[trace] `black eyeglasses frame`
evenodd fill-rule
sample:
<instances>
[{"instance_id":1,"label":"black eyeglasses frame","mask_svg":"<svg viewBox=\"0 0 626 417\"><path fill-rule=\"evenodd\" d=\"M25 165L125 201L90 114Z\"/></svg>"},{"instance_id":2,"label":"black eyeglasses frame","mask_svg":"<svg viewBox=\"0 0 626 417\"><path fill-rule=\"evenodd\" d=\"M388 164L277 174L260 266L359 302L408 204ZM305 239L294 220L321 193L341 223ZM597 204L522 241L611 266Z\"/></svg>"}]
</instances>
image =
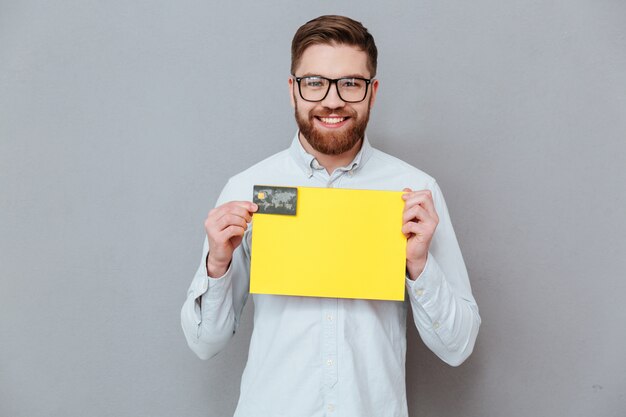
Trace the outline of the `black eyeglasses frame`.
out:
<instances>
[{"instance_id":1,"label":"black eyeglasses frame","mask_svg":"<svg viewBox=\"0 0 626 417\"><path fill-rule=\"evenodd\" d=\"M341 100L347 103L358 103L363 101L367 96L369 86L374 79L369 79L358 77L343 77L336 79L332 79L321 76L311 76L299 77L292 75L298 85L298 89L300 97L304 100L308 102L320 102L324 100L327 96L333 83L334 84L338 95ZM317 78L324 79L329 81L328 88L325 94L321 99L317 100L309 100L305 98L302 93L301 86L301 81L308 78ZM346 100L342 97L338 87L338 81L347 79L354 79L364 81L366 84L364 95L362 99L357 101L352 101Z\"/></svg>"}]
</instances>

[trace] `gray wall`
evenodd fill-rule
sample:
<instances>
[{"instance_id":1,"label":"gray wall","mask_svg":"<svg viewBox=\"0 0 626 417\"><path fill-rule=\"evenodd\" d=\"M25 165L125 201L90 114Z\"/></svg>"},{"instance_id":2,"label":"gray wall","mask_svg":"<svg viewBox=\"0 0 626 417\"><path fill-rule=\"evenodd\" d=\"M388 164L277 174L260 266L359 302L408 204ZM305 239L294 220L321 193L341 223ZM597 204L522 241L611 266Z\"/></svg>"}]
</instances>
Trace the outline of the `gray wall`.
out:
<instances>
[{"instance_id":1,"label":"gray wall","mask_svg":"<svg viewBox=\"0 0 626 417\"><path fill-rule=\"evenodd\" d=\"M448 368L423 346L414 329L409 328L408 385L411 416L497 416L622 417L626 409L626 274L626 191L626 3L607 0L529 1L513 0L390 2L322 1L306 5L299 2L117 1L0 1L0 417L86 416L228 416L234 411L251 328L251 303L246 309L244 326L227 350L208 362L199 361L187 348L179 324L179 310L201 254L204 218L228 177L288 145L295 129L287 92L290 40L297 27L315 15L344 13L364 22L375 35L380 51L380 91L368 133L373 144L435 175L447 198L484 321L474 355L459 368Z\"/></svg>"}]
</instances>

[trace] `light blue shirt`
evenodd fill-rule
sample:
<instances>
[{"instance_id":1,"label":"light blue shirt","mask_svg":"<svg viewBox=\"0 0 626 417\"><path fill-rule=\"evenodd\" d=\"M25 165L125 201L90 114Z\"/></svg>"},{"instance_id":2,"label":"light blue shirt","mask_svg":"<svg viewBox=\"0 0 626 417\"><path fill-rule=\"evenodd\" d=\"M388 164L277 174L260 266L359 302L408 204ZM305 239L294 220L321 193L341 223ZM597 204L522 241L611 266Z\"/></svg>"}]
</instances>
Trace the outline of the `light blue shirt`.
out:
<instances>
[{"instance_id":1,"label":"light blue shirt","mask_svg":"<svg viewBox=\"0 0 626 417\"><path fill-rule=\"evenodd\" d=\"M329 174L301 145L296 134L291 147L264 160L230 179L223 190L216 205L235 200L251 200L254 184L402 191L405 186L414 190L430 189L440 221L432 240L425 269L415 281L406 278L407 298L406 302L283 296L254 294L254 323L247 364L243 374L235 417L408 417L405 382L406 326L407 308L412 308L415 325L423 341L440 359L453 366L461 364L472 352L481 320L471 289L466 269L440 188L432 177L400 160L371 147L367 138L352 163ZM235 250L229 270L220 278L208 278L205 263L209 248L206 238L200 265L188 291L181 313L183 331L191 349L202 359L211 358L225 347L237 329L249 292L250 240L253 227L249 227L240 246Z\"/></svg>"}]
</instances>

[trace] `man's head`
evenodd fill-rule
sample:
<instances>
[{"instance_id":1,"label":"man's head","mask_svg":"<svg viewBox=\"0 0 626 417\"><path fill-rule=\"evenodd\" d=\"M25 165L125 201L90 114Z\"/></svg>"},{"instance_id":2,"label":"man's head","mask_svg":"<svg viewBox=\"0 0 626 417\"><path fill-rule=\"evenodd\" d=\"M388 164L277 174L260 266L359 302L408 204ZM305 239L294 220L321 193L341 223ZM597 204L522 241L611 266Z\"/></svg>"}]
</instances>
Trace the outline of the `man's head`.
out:
<instances>
[{"instance_id":1,"label":"man's head","mask_svg":"<svg viewBox=\"0 0 626 417\"><path fill-rule=\"evenodd\" d=\"M363 138L378 86L378 81L374 79L377 63L377 50L372 36L362 24L346 17L338 16L322 16L307 23L298 29L292 42L292 76L289 80L292 104L295 109L296 120L301 133L313 148L319 152L330 155L339 155L351 149ZM317 94L314 90L318 85L322 92ZM322 78L306 78L317 75Z\"/></svg>"}]
</instances>

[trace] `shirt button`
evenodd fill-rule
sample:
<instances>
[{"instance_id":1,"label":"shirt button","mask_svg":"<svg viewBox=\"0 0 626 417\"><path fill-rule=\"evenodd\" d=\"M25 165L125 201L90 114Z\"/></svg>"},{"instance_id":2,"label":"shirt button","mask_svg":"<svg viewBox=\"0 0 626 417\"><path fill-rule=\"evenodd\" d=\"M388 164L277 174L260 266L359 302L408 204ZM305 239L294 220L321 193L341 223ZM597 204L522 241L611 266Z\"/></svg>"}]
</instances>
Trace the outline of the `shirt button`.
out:
<instances>
[{"instance_id":1,"label":"shirt button","mask_svg":"<svg viewBox=\"0 0 626 417\"><path fill-rule=\"evenodd\" d=\"M433 324L433 328L436 329L438 329L440 327L440 323L438 322L434 322Z\"/></svg>"},{"instance_id":2,"label":"shirt button","mask_svg":"<svg viewBox=\"0 0 626 417\"><path fill-rule=\"evenodd\" d=\"M335 406L333 404L329 404L327 407L327 409L329 412L333 412L335 410Z\"/></svg>"},{"instance_id":3,"label":"shirt button","mask_svg":"<svg viewBox=\"0 0 626 417\"><path fill-rule=\"evenodd\" d=\"M330 315L326 315L328 316L326 317L328 321L332 321L333 320L333 316L329 314Z\"/></svg>"},{"instance_id":4,"label":"shirt button","mask_svg":"<svg viewBox=\"0 0 626 417\"><path fill-rule=\"evenodd\" d=\"M326 362L329 367L333 366L333 361L332 359L328 359Z\"/></svg>"},{"instance_id":5,"label":"shirt button","mask_svg":"<svg viewBox=\"0 0 626 417\"><path fill-rule=\"evenodd\" d=\"M418 296L422 296L424 294L424 290L422 289L417 289L416 291L415 289L415 294Z\"/></svg>"}]
</instances>

